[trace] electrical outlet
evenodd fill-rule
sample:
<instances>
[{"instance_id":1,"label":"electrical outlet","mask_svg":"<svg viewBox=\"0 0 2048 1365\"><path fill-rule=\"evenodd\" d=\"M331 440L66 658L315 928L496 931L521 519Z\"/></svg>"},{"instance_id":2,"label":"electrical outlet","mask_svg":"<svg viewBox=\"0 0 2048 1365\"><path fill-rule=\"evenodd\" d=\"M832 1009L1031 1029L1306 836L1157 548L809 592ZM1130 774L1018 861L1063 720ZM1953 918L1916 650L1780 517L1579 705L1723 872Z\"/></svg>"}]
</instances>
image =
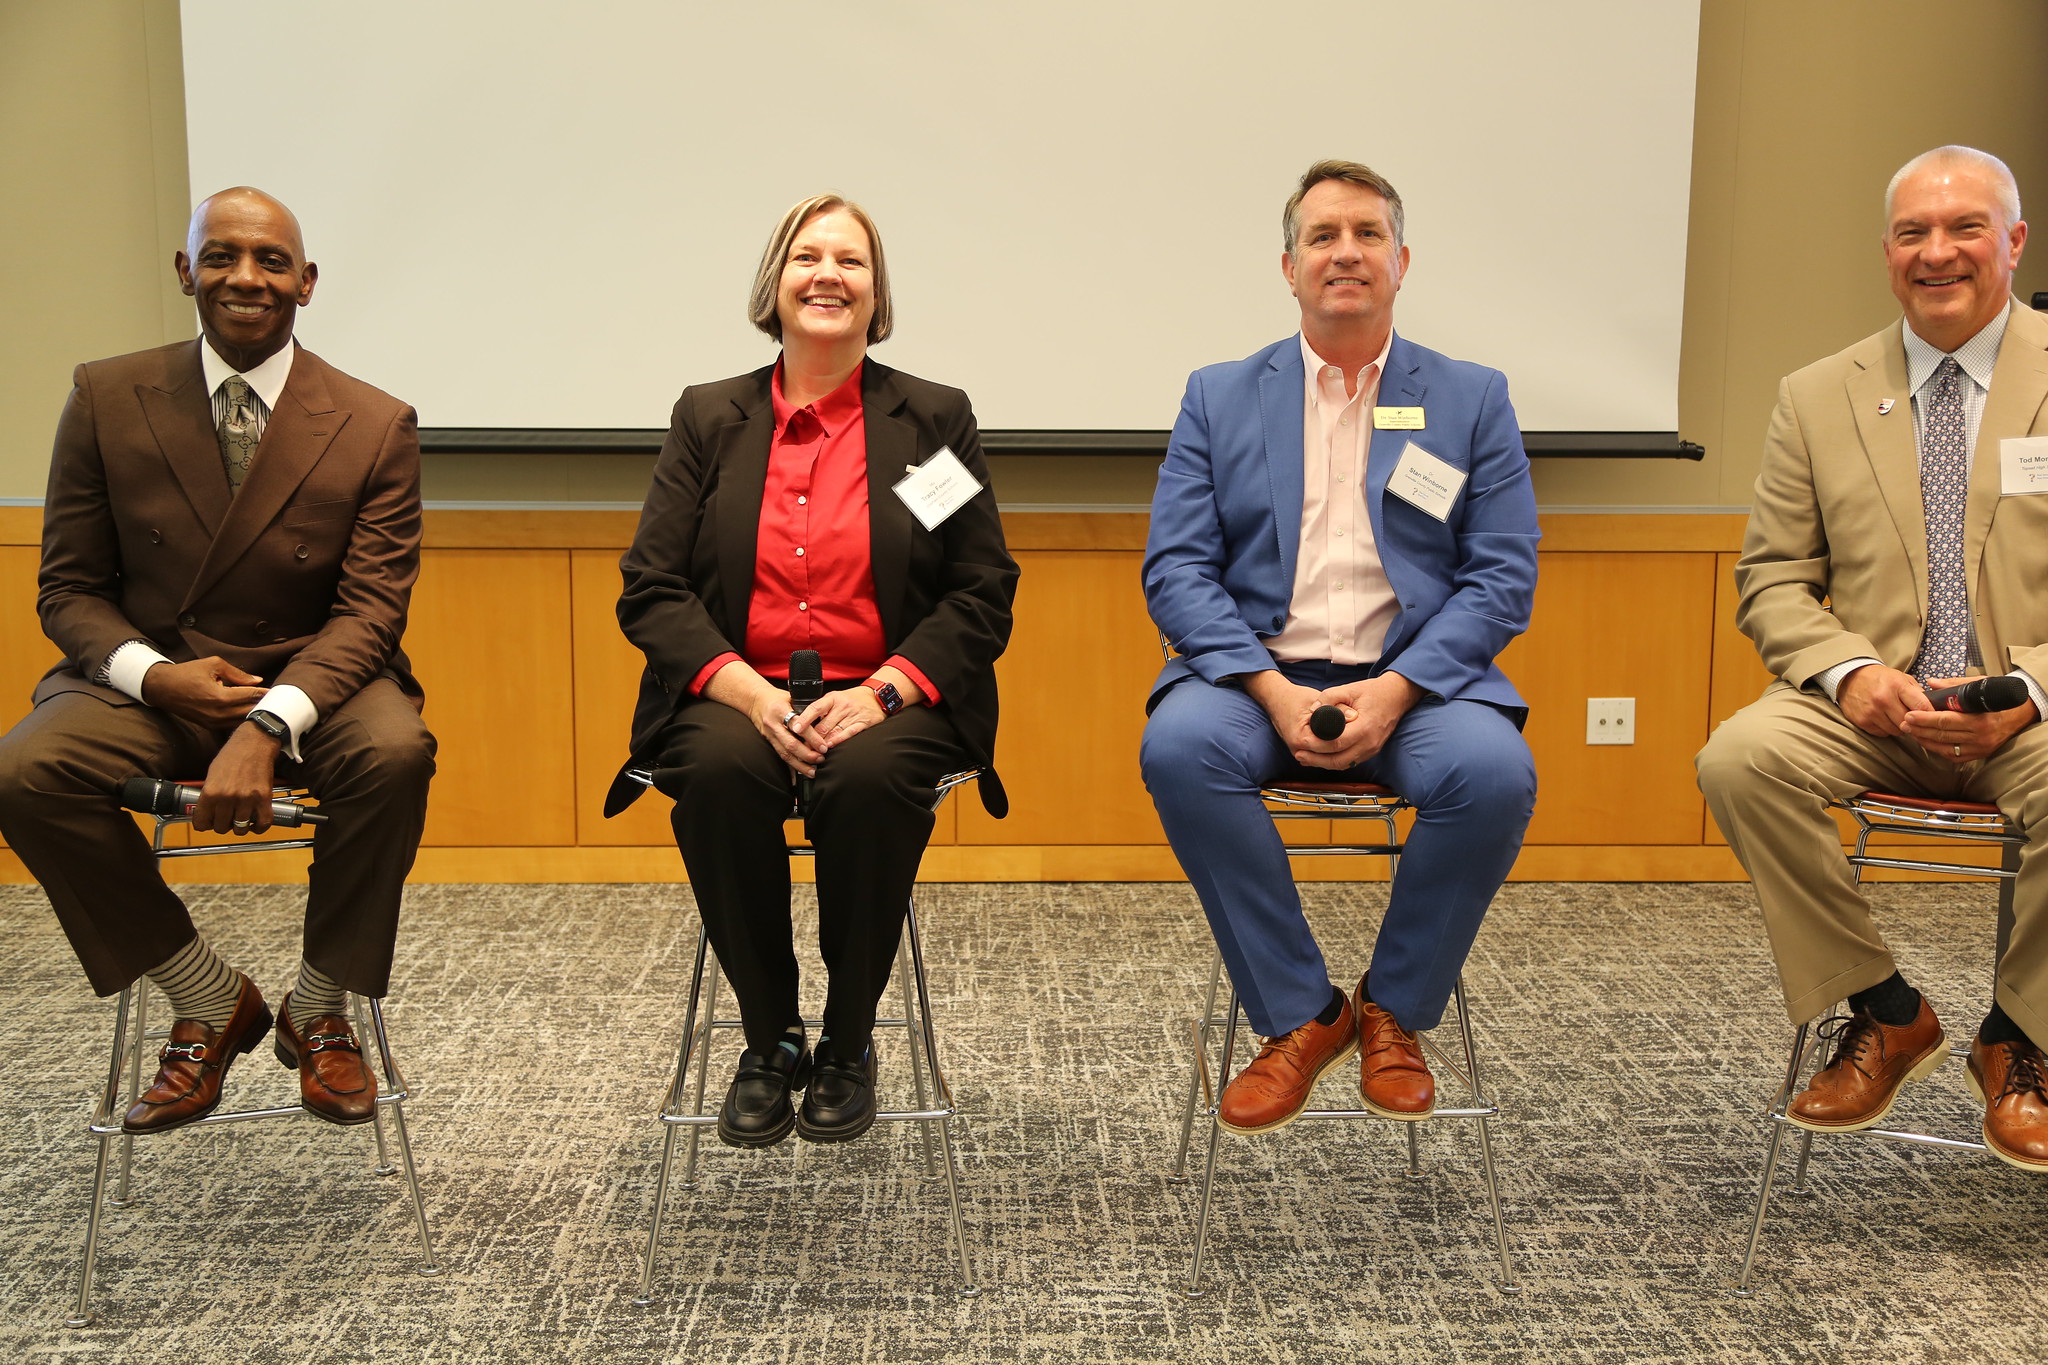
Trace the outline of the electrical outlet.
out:
<instances>
[{"instance_id":1,"label":"electrical outlet","mask_svg":"<svg viewBox=\"0 0 2048 1365\"><path fill-rule=\"evenodd\" d=\"M1635 743L1635 698L1589 698L1587 702L1587 745L1629 745Z\"/></svg>"}]
</instances>

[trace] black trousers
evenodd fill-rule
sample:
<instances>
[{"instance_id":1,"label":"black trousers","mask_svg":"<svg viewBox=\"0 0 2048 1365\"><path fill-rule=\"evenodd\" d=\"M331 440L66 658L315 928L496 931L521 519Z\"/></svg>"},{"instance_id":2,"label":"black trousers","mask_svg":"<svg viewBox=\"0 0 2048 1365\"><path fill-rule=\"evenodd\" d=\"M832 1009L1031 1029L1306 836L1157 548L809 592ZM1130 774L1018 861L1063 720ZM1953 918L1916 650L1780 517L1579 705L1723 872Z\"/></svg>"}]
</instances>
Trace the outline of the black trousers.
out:
<instances>
[{"instance_id":1,"label":"black trousers","mask_svg":"<svg viewBox=\"0 0 2048 1365\"><path fill-rule=\"evenodd\" d=\"M933 826L933 790L938 779L964 763L952 725L939 710L913 705L832 750L818 767L806 826L814 849L820 950L828 978L822 1028L838 1056L855 1056L868 1044L881 995L888 984L917 870ZM683 708L661 738L661 766L680 771L663 786L677 796L672 825L710 941L738 1000L749 1050L766 1051L802 1016L790 908L791 877L782 824L791 811L794 775L744 714L720 703L700 701Z\"/></svg>"}]
</instances>

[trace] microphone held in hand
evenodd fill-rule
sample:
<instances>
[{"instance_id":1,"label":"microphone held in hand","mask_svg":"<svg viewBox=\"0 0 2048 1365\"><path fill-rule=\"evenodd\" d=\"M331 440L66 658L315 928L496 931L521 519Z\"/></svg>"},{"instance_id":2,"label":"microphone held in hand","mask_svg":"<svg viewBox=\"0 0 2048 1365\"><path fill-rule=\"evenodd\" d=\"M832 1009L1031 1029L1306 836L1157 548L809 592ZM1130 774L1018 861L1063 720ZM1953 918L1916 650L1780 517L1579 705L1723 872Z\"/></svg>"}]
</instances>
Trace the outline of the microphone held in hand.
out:
<instances>
[{"instance_id":1,"label":"microphone held in hand","mask_svg":"<svg viewBox=\"0 0 2048 1365\"><path fill-rule=\"evenodd\" d=\"M169 781L137 777L125 781L118 792L121 807L135 812L188 820L201 795L201 788ZM325 823L328 818L293 800L273 799L271 803L272 824L276 826L287 827Z\"/></svg>"},{"instance_id":2,"label":"microphone held in hand","mask_svg":"<svg viewBox=\"0 0 2048 1365\"><path fill-rule=\"evenodd\" d=\"M1342 711L1334 705L1324 704L1315 708L1309 719L1309 727L1313 735L1320 740L1333 741L1342 735L1346 723Z\"/></svg>"},{"instance_id":3,"label":"microphone held in hand","mask_svg":"<svg viewBox=\"0 0 2048 1365\"><path fill-rule=\"evenodd\" d=\"M2008 675L1972 679L1953 686L1927 690L1926 694L1932 709L1969 713L1993 712L2014 709L2029 700L2028 688L2020 678Z\"/></svg>"},{"instance_id":4,"label":"microphone held in hand","mask_svg":"<svg viewBox=\"0 0 2048 1365\"><path fill-rule=\"evenodd\" d=\"M821 657L816 650L796 650L791 655L788 682L792 708L800 715L824 694ZM799 808L808 812L812 794L812 779L800 777L798 781Z\"/></svg>"}]
</instances>

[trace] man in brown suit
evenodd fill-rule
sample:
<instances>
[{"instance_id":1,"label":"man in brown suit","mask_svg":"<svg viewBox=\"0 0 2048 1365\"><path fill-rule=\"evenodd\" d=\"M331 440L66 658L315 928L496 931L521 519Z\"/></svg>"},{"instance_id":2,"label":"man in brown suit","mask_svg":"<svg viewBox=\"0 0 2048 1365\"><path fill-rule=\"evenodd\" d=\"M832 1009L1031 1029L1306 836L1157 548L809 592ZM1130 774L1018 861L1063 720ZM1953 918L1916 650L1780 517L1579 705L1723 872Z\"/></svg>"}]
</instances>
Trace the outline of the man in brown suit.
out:
<instances>
[{"instance_id":1,"label":"man in brown suit","mask_svg":"<svg viewBox=\"0 0 2048 1365\"><path fill-rule=\"evenodd\" d=\"M1940 147L1906 164L1887 189L1884 253L1905 320L1783 380L1737 574L1738 621L1778 680L1717 730L1698 757L1699 782L1719 825L1754 880L1794 1024L1807 1022L1846 996L1851 1012L1830 1031L1835 1055L1789 1107L1791 1122L1821 1132L1875 1127L1905 1083L1933 1072L1947 1051L1931 1005L1900 974L1846 865L1826 802L1871 789L1995 804L2027 837L2014 890L2015 929L1996 971L1995 1001L1970 1047L1969 1080L1986 1101L1985 1140L1996 1156L2023 1170L2048 1171L2048 1088L2040 1044L2048 1039L2048 729L2038 724L2048 705L2048 481L2036 481L2025 461L2048 468L2048 320L2014 302L2010 283L2027 239L2017 187L2003 162L1971 148ZM1933 709L1926 692L1969 675L2012 672L2029 695L2015 710L1972 714Z\"/></svg>"},{"instance_id":2,"label":"man in brown suit","mask_svg":"<svg viewBox=\"0 0 2048 1365\"><path fill-rule=\"evenodd\" d=\"M174 268L198 310L202 339L79 366L58 429L46 502L38 606L45 632L65 656L36 686L33 711L0 740L0 830L47 892L95 991L111 995L145 974L168 996L176 1018L155 1079L124 1119L129 1132L162 1131L203 1117L218 1105L227 1067L271 1030L272 1014L251 979L221 960L195 928L115 794L132 777L204 778L193 826L242 836L269 828L274 778L311 789L328 818L315 837L300 976L276 1018L276 1055L300 1071L304 1107L339 1124L372 1118L376 1086L344 1013L343 992L386 993L402 888L420 838L435 748L399 643L417 567L421 518L414 411L294 346L293 321L318 279L292 213L265 193L238 187L201 203Z\"/></svg>"}]
</instances>

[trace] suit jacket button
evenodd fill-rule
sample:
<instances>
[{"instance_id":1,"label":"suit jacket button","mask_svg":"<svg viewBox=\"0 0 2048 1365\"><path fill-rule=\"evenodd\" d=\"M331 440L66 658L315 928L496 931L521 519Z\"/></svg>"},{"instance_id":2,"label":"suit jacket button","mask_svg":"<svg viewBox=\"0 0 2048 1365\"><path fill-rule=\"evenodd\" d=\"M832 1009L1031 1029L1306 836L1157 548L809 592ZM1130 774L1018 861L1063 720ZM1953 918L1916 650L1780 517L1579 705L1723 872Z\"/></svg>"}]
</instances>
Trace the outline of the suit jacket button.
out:
<instances>
[{"instance_id":1,"label":"suit jacket button","mask_svg":"<svg viewBox=\"0 0 2048 1365\"><path fill-rule=\"evenodd\" d=\"M152 544L161 544L164 539L160 530L153 528L148 531L148 538Z\"/></svg>"},{"instance_id":2,"label":"suit jacket button","mask_svg":"<svg viewBox=\"0 0 2048 1365\"><path fill-rule=\"evenodd\" d=\"M303 544L295 546L294 555L297 559L303 560L309 557L309 549L307 545Z\"/></svg>"},{"instance_id":3,"label":"suit jacket button","mask_svg":"<svg viewBox=\"0 0 2048 1365\"><path fill-rule=\"evenodd\" d=\"M181 615L178 619L180 627L189 628L196 626L196 617L189 613Z\"/></svg>"},{"instance_id":4,"label":"suit jacket button","mask_svg":"<svg viewBox=\"0 0 2048 1365\"><path fill-rule=\"evenodd\" d=\"M267 621L259 620L255 625L255 633L259 635L268 635L270 632L270 625Z\"/></svg>"}]
</instances>

